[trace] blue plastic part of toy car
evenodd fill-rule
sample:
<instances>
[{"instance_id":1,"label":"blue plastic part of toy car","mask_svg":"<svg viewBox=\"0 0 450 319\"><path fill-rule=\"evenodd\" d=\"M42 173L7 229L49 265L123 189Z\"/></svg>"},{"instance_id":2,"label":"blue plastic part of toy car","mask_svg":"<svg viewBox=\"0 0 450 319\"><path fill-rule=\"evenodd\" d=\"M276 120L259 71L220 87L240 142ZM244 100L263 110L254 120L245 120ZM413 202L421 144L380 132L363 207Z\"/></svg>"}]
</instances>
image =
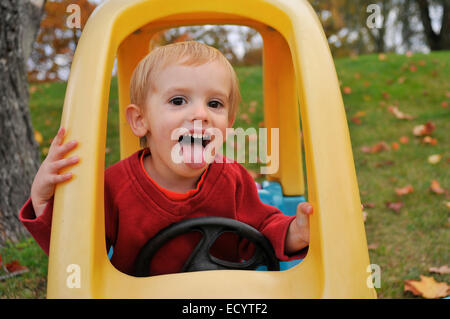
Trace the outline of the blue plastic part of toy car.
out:
<instances>
[{"instance_id":1,"label":"blue plastic part of toy car","mask_svg":"<svg viewBox=\"0 0 450 319\"><path fill-rule=\"evenodd\" d=\"M281 185L277 182L273 181L263 181L258 189L258 193L261 200L264 204L270 205L276 207L286 215L289 216L295 216L298 204L306 201L304 196L283 196ZM303 260L301 259L296 260L285 262L280 262L280 270L286 270L291 268L299 264ZM259 270L267 270L266 266L262 266L256 269Z\"/></svg>"}]
</instances>

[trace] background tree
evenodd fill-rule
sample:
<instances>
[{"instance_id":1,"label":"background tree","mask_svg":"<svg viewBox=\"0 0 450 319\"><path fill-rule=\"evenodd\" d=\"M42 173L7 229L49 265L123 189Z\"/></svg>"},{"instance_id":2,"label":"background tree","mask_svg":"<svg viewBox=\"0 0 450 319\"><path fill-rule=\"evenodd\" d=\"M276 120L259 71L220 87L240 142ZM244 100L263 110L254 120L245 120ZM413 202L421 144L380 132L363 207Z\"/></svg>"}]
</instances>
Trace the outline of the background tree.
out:
<instances>
[{"instance_id":1,"label":"background tree","mask_svg":"<svg viewBox=\"0 0 450 319\"><path fill-rule=\"evenodd\" d=\"M450 0L416 0L420 14L420 17L423 25L424 31L425 36L428 44L431 50L450 50ZM430 14L431 8L433 5L441 8L442 12L441 24L439 32L434 31L432 25L432 20Z\"/></svg>"},{"instance_id":2,"label":"background tree","mask_svg":"<svg viewBox=\"0 0 450 319\"><path fill-rule=\"evenodd\" d=\"M25 203L30 191L32 180L38 168L40 161L38 146L34 137L34 132L30 119L28 105L28 87L26 74L26 62L30 54L33 42L38 31L45 0L9 0L0 2L0 138L0 246L8 240L15 242L26 232L18 220L18 213L21 206Z\"/></svg>"},{"instance_id":3,"label":"background tree","mask_svg":"<svg viewBox=\"0 0 450 319\"><path fill-rule=\"evenodd\" d=\"M45 6L45 11L37 38L33 46L33 50L29 62L29 80L33 82L41 81L45 82L59 80L67 77L75 49L88 18L97 5L87 0L79 0L75 2L72 0L53 0L47 2ZM66 22L72 11L67 12L70 4L75 4L79 7L80 17L80 28L70 28Z\"/></svg>"}]
</instances>

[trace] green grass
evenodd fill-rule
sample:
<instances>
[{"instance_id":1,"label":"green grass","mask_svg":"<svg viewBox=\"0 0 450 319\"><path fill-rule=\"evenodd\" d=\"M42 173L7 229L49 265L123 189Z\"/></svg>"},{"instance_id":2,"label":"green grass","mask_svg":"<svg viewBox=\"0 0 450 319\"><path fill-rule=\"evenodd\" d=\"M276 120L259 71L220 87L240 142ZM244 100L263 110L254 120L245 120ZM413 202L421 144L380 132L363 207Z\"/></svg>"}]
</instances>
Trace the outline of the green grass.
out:
<instances>
[{"instance_id":1,"label":"green grass","mask_svg":"<svg viewBox=\"0 0 450 319\"><path fill-rule=\"evenodd\" d=\"M368 215L365 224L368 244L378 244L377 248L369 251L371 263L381 266L381 288L376 290L380 298L414 298L411 294L403 292L404 279L418 280L420 275L432 276L438 281L450 282L450 275L430 274L427 269L449 263L448 243L450 242L448 198L428 191L431 182L434 178L446 189L450 188L450 108L441 105L445 100L449 105L450 79L450 52L440 52L427 55L416 54L409 58L402 55L387 55L387 59L382 61L375 55L335 60L338 75L343 87L348 86L352 89L352 94L343 94L351 136L353 151L362 203L373 203L376 207L364 209ZM35 242L28 239L18 244L0 249L4 261L17 259L30 269L29 273L0 282L0 296L9 298L14 297L26 298L45 297L45 283L47 259ZM41 148L44 153L59 126L65 90L65 83L34 85L30 100L31 116L35 129L41 132L44 138ZM234 127L257 127L263 120L262 107L263 103L261 67L238 67L237 72L240 79L243 99L240 112ZM108 126L106 167L119 160L118 126L117 109L118 102L116 82L114 78L111 84L110 109L108 115ZM432 135L437 141L436 145L423 144L420 139L412 135L414 126L431 121L437 126ZM383 140L391 146L393 142L398 142L401 136L409 136L409 144L400 144L398 151L390 150L374 154L366 154L361 151L361 146L372 146ZM414 120L399 120L386 109L391 105L396 105L402 112L414 116ZM411 184L415 188L413 193L400 197L395 194L395 189ZM398 212L387 209L385 203L389 201L402 201L405 206ZM428 155L441 154L442 160L434 166L427 161ZM359 125L349 120L359 112L365 112ZM410 70L411 65L418 67L416 73ZM256 105L256 112L250 112L251 105ZM257 165L245 165L250 169L255 169ZM393 165L379 165L388 161Z\"/></svg>"}]
</instances>

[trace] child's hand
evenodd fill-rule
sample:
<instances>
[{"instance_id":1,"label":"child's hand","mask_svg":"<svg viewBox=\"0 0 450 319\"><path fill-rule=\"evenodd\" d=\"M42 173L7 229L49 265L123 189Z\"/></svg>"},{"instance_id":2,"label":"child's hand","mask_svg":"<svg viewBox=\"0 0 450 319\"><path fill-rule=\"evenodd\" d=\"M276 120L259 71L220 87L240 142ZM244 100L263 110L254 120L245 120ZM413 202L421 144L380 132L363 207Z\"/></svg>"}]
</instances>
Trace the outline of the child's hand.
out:
<instances>
[{"instance_id":1,"label":"child's hand","mask_svg":"<svg viewBox=\"0 0 450 319\"><path fill-rule=\"evenodd\" d=\"M313 213L313 208L311 204L307 202L301 202L297 207L297 212L295 220L291 222L287 235L286 240L285 249L287 254L291 254L296 252L304 248L309 245L310 237L310 227L309 218Z\"/></svg>"},{"instance_id":2,"label":"child's hand","mask_svg":"<svg viewBox=\"0 0 450 319\"><path fill-rule=\"evenodd\" d=\"M297 208L297 212L295 221L298 226L299 236L300 239L306 243L309 244L310 238L310 233L309 216L313 214L313 209L312 205L308 202L303 202L299 204Z\"/></svg>"},{"instance_id":3,"label":"child's hand","mask_svg":"<svg viewBox=\"0 0 450 319\"><path fill-rule=\"evenodd\" d=\"M53 196L56 184L66 181L72 178L72 173L59 174L58 172L64 168L76 164L80 159L76 156L64 159L65 155L76 147L77 142L73 141L63 144L65 132L65 128L60 128L56 136L53 140L49 149L48 155L41 165L34 179L31 189L31 198L36 217L38 217L42 214L47 203Z\"/></svg>"}]
</instances>

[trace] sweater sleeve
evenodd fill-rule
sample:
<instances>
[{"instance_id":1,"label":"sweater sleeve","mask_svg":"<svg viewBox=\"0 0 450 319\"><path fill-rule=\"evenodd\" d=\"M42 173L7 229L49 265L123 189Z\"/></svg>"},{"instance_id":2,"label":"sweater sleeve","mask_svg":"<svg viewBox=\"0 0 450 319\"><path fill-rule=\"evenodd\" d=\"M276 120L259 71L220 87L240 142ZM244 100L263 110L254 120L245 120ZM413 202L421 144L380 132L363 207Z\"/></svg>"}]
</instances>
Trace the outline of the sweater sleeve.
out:
<instances>
[{"instance_id":1,"label":"sweater sleeve","mask_svg":"<svg viewBox=\"0 0 450 319\"><path fill-rule=\"evenodd\" d=\"M237 188L238 212L238 218L243 222L251 225L262 233L272 243L276 257L281 261L287 261L304 258L309 248L307 247L291 255L285 254L285 248L286 238L290 224L295 218L295 216L285 216L278 208L262 203L258 194L255 182L248 172L242 166L242 175L241 186Z\"/></svg>"},{"instance_id":2,"label":"sweater sleeve","mask_svg":"<svg viewBox=\"0 0 450 319\"><path fill-rule=\"evenodd\" d=\"M53 196L47 204L41 216L36 217L32 202L30 197L19 212L19 219L25 227L30 233L39 245L48 256L49 250L51 230L52 217L53 207Z\"/></svg>"}]
</instances>

